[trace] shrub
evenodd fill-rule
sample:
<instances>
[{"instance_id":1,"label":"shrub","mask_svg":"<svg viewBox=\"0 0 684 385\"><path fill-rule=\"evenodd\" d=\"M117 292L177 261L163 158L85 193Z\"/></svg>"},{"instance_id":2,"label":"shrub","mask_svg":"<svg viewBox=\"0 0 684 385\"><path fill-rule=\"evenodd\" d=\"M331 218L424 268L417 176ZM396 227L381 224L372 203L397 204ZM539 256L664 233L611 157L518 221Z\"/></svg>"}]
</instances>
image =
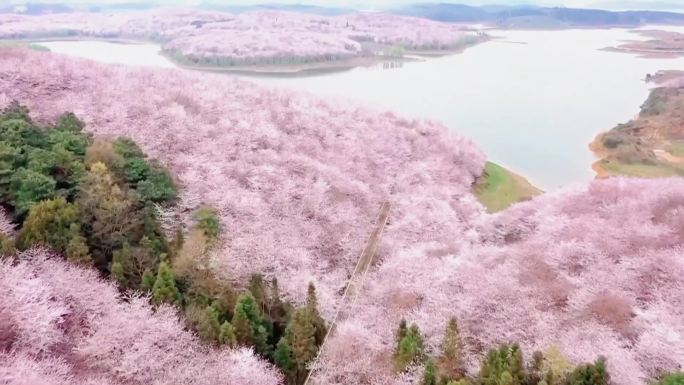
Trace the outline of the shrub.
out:
<instances>
[{"instance_id":1,"label":"shrub","mask_svg":"<svg viewBox=\"0 0 684 385\"><path fill-rule=\"evenodd\" d=\"M15 215L20 217L27 213L33 205L43 200L51 198L55 195L56 185L56 181L48 176L31 170L21 169L15 175L12 179L12 183L14 192Z\"/></svg>"},{"instance_id":2,"label":"shrub","mask_svg":"<svg viewBox=\"0 0 684 385\"><path fill-rule=\"evenodd\" d=\"M80 236L79 218L80 216L79 208L75 204L69 203L63 198L55 198L57 199L46 200L36 204L32 207L26 219L23 224L19 237L19 246L22 248L27 248L35 244L44 244L52 247L61 252L66 252L72 240ZM72 248L76 246L72 244Z\"/></svg>"},{"instance_id":3,"label":"shrub","mask_svg":"<svg viewBox=\"0 0 684 385\"><path fill-rule=\"evenodd\" d=\"M403 372L409 365L421 362L424 358L424 354L423 339L417 325L413 324L405 331L405 335L399 339L398 344L396 345L393 357L395 370L398 372ZM402 336L402 325L400 325L400 330L398 333L398 337Z\"/></svg>"},{"instance_id":4,"label":"shrub","mask_svg":"<svg viewBox=\"0 0 684 385\"><path fill-rule=\"evenodd\" d=\"M601 357L592 364L584 364L579 366L571 373L569 375L566 381L567 385L610 385L610 377L607 371L606 363L605 359Z\"/></svg>"},{"instance_id":5,"label":"shrub","mask_svg":"<svg viewBox=\"0 0 684 385\"><path fill-rule=\"evenodd\" d=\"M153 166L144 173L140 169L136 170L136 178L141 177L142 179L138 181L136 189L139 195L141 201L146 202L156 202L155 203L170 202L177 198L177 191L169 172L158 166ZM136 161L136 167L140 166ZM131 170L127 168L127 172Z\"/></svg>"},{"instance_id":6,"label":"shrub","mask_svg":"<svg viewBox=\"0 0 684 385\"><path fill-rule=\"evenodd\" d=\"M197 227L203 231L206 236L210 239L215 239L219 237L220 231L220 222L218 216L216 212L212 207L204 206L197 210L194 216L197 223Z\"/></svg>"},{"instance_id":7,"label":"shrub","mask_svg":"<svg viewBox=\"0 0 684 385\"><path fill-rule=\"evenodd\" d=\"M490 349L485 359L482 363L477 381L478 384L483 385L516 384L523 383L527 376L525 365L520 347L516 344L503 344L497 349Z\"/></svg>"},{"instance_id":8,"label":"shrub","mask_svg":"<svg viewBox=\"0 0 684 385\"><path fill-rule=\"evenodd\" d=\"M624 137L622 134L611 132L607 133L603 136L603 138L602 143L604 147L610 149L614 149L625 142Z\"/></svg>"},{"instance_id":9,"label":"shrub","mask_svg":"<svg viewBox=\"0 0 684 385\"><path fill-rule=\"evenodd\" d=\"M676 372L678 373L673 373L664 375L655 385L684 385L684 373L682 372Z\"/></svg>"},{"instance_id":10,"label":"shrub","mask_svg":"<svg viewBox=\"0 0 684 385\"><path fill-rule=\"evenodd\" d=\"M176 282L170 267L166 262L160 262L158 270L157 277L152 289L152 296L153 300L156 304L160 304L164 302L174 304L181 304L181 295L176 286Z\"/></svg>"}]
</instances>

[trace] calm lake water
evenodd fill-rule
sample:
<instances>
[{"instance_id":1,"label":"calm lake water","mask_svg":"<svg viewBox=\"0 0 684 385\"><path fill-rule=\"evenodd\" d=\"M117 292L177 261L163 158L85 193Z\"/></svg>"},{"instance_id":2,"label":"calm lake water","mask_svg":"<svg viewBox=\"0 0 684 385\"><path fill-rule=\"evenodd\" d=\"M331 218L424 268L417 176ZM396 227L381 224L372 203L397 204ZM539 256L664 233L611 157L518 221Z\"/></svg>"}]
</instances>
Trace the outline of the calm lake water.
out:
<instances>
[{"instance_id":1,"label":"calm lake water","mask_svg":"<svg viewBox=\"0 0 684 385\"><path fill-rule=\"evenodd\" d=\"M663 69L684 69L684 59L646 59L626 54L600 50L622 40L639 39L637 35L621 29L604 30L528 31L489 31L499 39L466 50L463 54L405 63L399 68L386 68L382 65L340 72L301 77L272 77L248 76L252 80L266 85L300 89L337 98L359 101L374 107L391 109L404 116L439 120L453 130L473 139L485 152L489 159L522 174L542 189L551 190L561 186L591 180L594 175L589 165L595 160L587 146L595 135L633 117L648 94L650 86L642 80L646 74ZM171 63L157 54L159 46L70 41L42 43L53 51L109 62L170 67Z\"/></svg>"}]
</instances>

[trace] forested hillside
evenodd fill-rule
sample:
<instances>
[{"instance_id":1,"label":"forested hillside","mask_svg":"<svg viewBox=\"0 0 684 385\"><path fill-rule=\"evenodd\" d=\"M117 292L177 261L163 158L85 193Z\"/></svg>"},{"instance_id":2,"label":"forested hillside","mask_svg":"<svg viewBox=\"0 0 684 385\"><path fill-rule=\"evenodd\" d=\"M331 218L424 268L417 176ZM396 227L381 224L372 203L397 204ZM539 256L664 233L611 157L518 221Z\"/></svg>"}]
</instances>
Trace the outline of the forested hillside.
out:
<instances>
[{"instance_id":1,"label":"forested hillside","mask_svg":"<svg viewBox=\"0 0 684 385\"><path fill-rule=\"evenodd\" d=\"M590 9L563 7L553 7L514 5L484 6L479 7L460 4L440 3L418 4L395 9L394 13L446 22L491 23L498 26L516 28L533 27L544 28L626 26L633 27L648 24L684 24L684 15L679 13L659 11L611 11L599 9Z\"/></svg>"},{"instance_id":2,"label":"forested hillside","mask_svg":"<svg viewBox=\"0 0 684 385\"><path fill-rule=\"evenodd\" d=\"M403 16L377 13L353 13L335 16L327 16L272 10L251 11L235 15L217 11L202 11L190 9L174 9L112 14L83 12L36 15L0 14L0 39L84 38L130 39L160 43L166 55L182 64L225 67L252 65L290 65L317 62L333 62L363 57L394 56L405 50L432 51L444 51L462 49L481 41L482 37L466 31L462 26Z\"/></svg>"},{"instance_id":3,"label":"forested hillside","mask_svg":"<svg viewBox=\"0 0 684 385\"><path fill-rule=\"evenodd\" d=\"M348 279L367 238L381 202L391 203L391 216L360 298L338 323L323 352L313 379L322 384L435 384L437 380L482 384L641 385L679 368L684 359L684 262L680 256L684 238L684 183L681 179L645 180L612 179L544 195L489 216L469 191L484 166L484 156L472 142L453 134L436 122L407 120L393 114L283 90L272 90L231 78L181 71L110 66L22 49L0 49L0 105L17 99L29 107L31 121L42 126L54 125L67 110L84 122L83 132L96 138L130 137L149 161L167 170L179 196L154 202L163 207L153 217L162 229L181 229L183 243L166 231L170 266L160 257L149 298L121 300L112 284L100 281L94 271L72 265L35 248L2 263L0 315L12 326L6 372L58 377L55 383L92 382L101 377L114 383L208 383L278 383L278 376L269 365L236 346L253 346L262 359L277 363L290 383L300 383L320 341L317 313L329 322L337 310ZM275 341L278 318L273 316L273 294L261 295L276 285L264 283L276 278L284 300L296 308L280 341ZM225 302L212 291L195 292L183 284L203 277L201 288L228 288L244 294ZM17 201L4 208L15 218L0 220L2 230L21 240ZM174 256L174 246L214 236L209 248L183 248ZM173 303L199 337L182 329L167 303ZM102 274L115 276L113 253L111 263L101 265ZM206 306L195 324L191 305ZM98 162L87 165L87 172L104 173ZM177 255L193 256L184 270ZM18 183L10 196L27 197ZM81 193L63 198L79 206ZM49 170L40 174L53 179L64 174ZM36 201L28 199L28 218Z\"/></svg>"}]
</instances>

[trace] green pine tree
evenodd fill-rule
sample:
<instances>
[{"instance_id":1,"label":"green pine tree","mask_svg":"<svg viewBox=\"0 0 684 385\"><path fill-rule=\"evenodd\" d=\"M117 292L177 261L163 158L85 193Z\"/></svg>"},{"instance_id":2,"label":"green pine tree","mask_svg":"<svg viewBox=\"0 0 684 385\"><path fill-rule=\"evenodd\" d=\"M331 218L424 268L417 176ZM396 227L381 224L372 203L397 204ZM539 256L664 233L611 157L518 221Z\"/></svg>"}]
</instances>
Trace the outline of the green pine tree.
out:
<instances>
[{"instance_id":1,"label":"green pine tree","mask_svg":"<svg viewBox=\"0 0 684 385\"><path fill-rule=\"evenodd\" d=\"M153 288L156 281L156 277L154 273L148 269L146 269L144 273L143 273L141 286L140 288L142 291L151 292Z\"/></svg>"},{"instance_id":2,"label":"green pine tree","mask_svg":"<svg viewBox=\"0 0 684 385\"><path fill-rule=\"evenodd\" d=\"M424 358L424 351L423 340L417 325L413 324L408 330L397 346L393 356L395 369L398 373L404 371L409 365L421 362Z\"/></svg>"},{"instance_id":3,"label":"green pine tree","mask_svg":"<svg viewBox=\"0 0 684 385\"><path fill-rule=\"evenodd\" d=\"M277 279L273 276L271 283L271 294L269 300L268 311L270 318L276 327L281 327L282 324L286 315L284 306L281 300L280 295L278 283Z\"/></svg>"},{"instance_id":4,"label":"green pine tree","mask_svg":"<svg viewBox=\"0 0 684 385\"><path fill-rule=\"evenodd\" d=\"M316 326L309 309L303 308L295 311L286 329L285 335L291 352L295 369L295 380L298 385L307 377L307 365L315 358L318 351L318 345L316 342Z\"/></svg>"},{"instance_id":5,"label":"green pine tree","mask_svg":"<svg viewBox=\"0 0 684 385\"><path fill-rule=\"evenodd\" d=\"M262 313L266 313L267 303L266 291L265 288L262 275L260 274L253 274L250 280L249 287L249 291L254 297L259 308Z\"/></svg>"},{"instance_id":6,"label":"green pine tree","mask_svg":"<svg viewBox=\"0 0 684 385\"><path fill-rule=\"evenodd\" d=\"M527 376L520 347L516 344L511 345L503 344L497 349L490 349L485 359L482 363L477 381L477 385L523 385Z\"/></svg>"},{"instance_id":7,"label":"green pine tree","mask_svg":"<svg viewBox=\"0 0 684 385\"><path fill-rule=\"evenodd\" d=\"M318 310L318 303L316 291L314 284L310 282L308 287L307 292L306 308L310 315L316 331L315 335L316 343L319 347L323 343L327 330L324 319L323 319Z\"/></svg>"},{"instance_id":8,"label":"green pine tree","mask_svg":"<svg viewBox=\"0 0 684 385\"><path fill-rule=\"evenodd\" d=\"M236 346L237 342L234 329L232 325L228 321L224 321L220 328L219 333L219 343L230 346Z\"/></svg>"},{"instance_id":9,"label":"green pine tree","mask_svg":"<svg viewBox=\"0 0 684 385\"><path fill-rule=\"evenodd\" d=\"M608 385L610 382L610 377L607 371L605 358L601 357L592 364L584 364L576 367L574 371L569 374L567 380L567 385Z\"/></svg>"},{"instance_id":10,"label":"green pine tree","mask_svg":"<svg viewBox=\"0 0 684 385\"><path fill-rule=\"evenodd\" d=\"M202 230L209 240L215 240L219 235L221 230L220 227L220 222L216 210L207 206L205 206L198 209L194 216L195 221L196 220L198 228Z\"/></svg>"},{"instance_id":11,"label":"green pine tree","mask_svg":"<svg viewBox=\"0 0 684 385\"><path fill-rule=\"evenodd\" d=\"M420 385L437 385L437 380L436 369L434 360L429 359L426 364Z\"/></svg>"},{"instance_id":12,"label":"green pine tree","mask_svg":"<svg viewBox=\"0 0 684 385\"><path fill-rule=\"evenodd\" d=\"M213 342L219 342L221 330L221 325L219 312L213 305L208 305L202 310L199 309L197 305L193 304L186 309L186 314L195 316L191 317L194 318L197 332L205 340Z\"/></svg>"},{"instance_id":13,"label":"green pine tree","mask_svg":"<svg viewBox=\"0 0 684 385\"><path fill-rule=\"evenodd\" d=\"M236 339L238 343L247 346L253 346L257 352L264 354L268 354L268 347L267 343L268 337L268 333L263 320L262 315L254 297L250 292L246 292L239 297L236 303L233 314L233 318L231 322L235 330Z\"/></svg>"},{"instance_id":14,"label":"green pine tree","mask_svg":"<svg viewBox=\"0 0 684 385\"><path fill-rule=\"evenodd\" d=\"M515 343L511 346L509 357L509 372L512 378L512 383L516 385L522 385L527 377L523 355L519 344Z\"/></svg>"},{"instance_id":15,"label":"green pine tree","mask_svg":"<svg viewBox=\"0 0 684 385\"><path fill-rule=\"evenodd\" d=\"M113 261L110 268L110 273L113 279L117 282L119 286L123 287L127 287L128 283L123 265L119 262Z\"/></svg>"},{"instance_id":16,"label":"green pine tree","mask_svg":"<svg viewBox=\"0 0 684 385\"><path fill-rule=\"evenodd\" d=\"M72 262L80 264L88 264L92 262L92 261L86 241L85 237L81 236L77 231L72 237L69 242L67 246L66 251L67 259Z\"/></svg>"},{"instance_id":17,"label":"green pine tree","mask_svg":"<svg viewBox=\"0 0 684 385\"><path fill-rule=\"evenodd\" d=\"M296 385L296 367L290 346L288 342L286 337L282 337L276 345L276 349L274 353L274 361L277 366L281 369L286 376L288 385Z\"/></svg>"},{"instance_id":18,"label":"green pine tree","mask_svg":"<svg viewBox=\"0 0 684 385\"><path fill-rule=\"evenodd\" d=\"M180 304L182 297L177 287L173 273L167 262L160 262L157 277L152 289L152 297L155 304L167 303Z\"/></svg>"},{"instance_id":19,"label":"green pine tree","mask_svg":"<svg viewBox=\"0 0 684 385\"><path fill-rule=\"evenodd\" d=\"M440 378L444 378L447 382L453 380L457 380L461 378L465 375L465 369L463 359L463 345L460 336L456 318L452 317L447 324L441 344L441 353L438 359L438 370Z\"/></svg>"}]
</instances>

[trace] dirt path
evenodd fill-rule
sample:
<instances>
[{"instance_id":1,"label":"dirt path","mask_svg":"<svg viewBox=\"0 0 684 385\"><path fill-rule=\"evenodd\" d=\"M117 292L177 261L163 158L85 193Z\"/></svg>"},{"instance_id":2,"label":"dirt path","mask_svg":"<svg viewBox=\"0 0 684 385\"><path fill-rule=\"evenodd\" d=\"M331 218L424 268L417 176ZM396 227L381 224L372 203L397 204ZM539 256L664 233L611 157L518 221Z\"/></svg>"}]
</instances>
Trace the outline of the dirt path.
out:
<instances>
[{"instance_id":1,"label":"dirt path","mask_svg":"<svg viewBox=\"0 0 684 385\"><path fill-rule=\"evenodd\" d=\"M659 149L654 149L653 151L657 158L665 161L670 163L677 164L681 165L684 164L684 157L678 157L673 155L669 153L665 150Z\"/></svg>"},{"instance_id":2,"label":"dirt path","mask_svg":"<svg viewBox=\"0 0 684 385\"><path fill-rule=\"evenodd\" d=\"M345 290L336 313L329 325L328 331L314 361L309 365L311 369L304 385L315 384L314 374L321 368L319 360L324 350L329 337L334 333L335 327L338 322L348 317L348 311L354 308L361 292L367 274L373 262L382 233L389 219L390 207L389 202L383 202L380 207L374 227L369 236L365 246L354 269Z\"/></svg>"}]
</instances>

